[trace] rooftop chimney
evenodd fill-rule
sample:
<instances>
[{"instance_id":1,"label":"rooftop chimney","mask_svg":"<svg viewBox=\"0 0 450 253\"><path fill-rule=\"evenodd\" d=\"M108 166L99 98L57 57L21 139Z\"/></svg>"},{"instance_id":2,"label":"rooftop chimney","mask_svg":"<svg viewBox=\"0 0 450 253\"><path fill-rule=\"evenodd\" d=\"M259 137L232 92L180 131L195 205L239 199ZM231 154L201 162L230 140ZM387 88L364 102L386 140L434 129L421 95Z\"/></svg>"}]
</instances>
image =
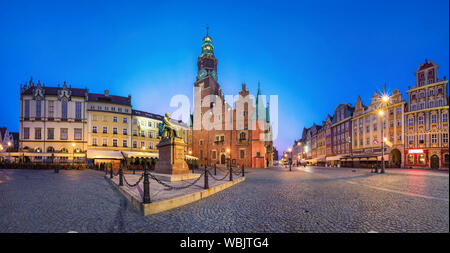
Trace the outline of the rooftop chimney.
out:
<instances>
[{"instance_id":1,"label":"rooftop chimney","mask_svg":"<svg viewBox=\"0 0 450 253\"><path fill-rule=\"evenodd\" d=\"M105 90L104 93L105 96L109 96L109 90Z\"/></svg>"}]
</instances>

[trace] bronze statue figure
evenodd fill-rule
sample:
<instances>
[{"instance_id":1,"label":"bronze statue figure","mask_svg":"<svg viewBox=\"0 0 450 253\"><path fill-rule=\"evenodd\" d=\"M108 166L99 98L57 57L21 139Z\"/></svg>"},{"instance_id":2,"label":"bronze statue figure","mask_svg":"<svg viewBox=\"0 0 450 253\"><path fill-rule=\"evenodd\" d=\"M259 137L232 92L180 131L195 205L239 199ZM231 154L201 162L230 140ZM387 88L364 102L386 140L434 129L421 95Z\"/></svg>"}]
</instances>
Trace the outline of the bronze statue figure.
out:
<instances>
[{"instance_id":1,"label":"bronze statue figure","mask_svg":"<svg viewBox=\"0 0 450 253\"><path fill-rule=\"evenodd\" d=\"M180 138L178 135L176 130L174 126L170 121L169 114L169 112L167 112L163 120L163 124L160 124L159 129L159 136L163 139L170 138L168 139L176 138Z\"/></svg>"}]
</instances>

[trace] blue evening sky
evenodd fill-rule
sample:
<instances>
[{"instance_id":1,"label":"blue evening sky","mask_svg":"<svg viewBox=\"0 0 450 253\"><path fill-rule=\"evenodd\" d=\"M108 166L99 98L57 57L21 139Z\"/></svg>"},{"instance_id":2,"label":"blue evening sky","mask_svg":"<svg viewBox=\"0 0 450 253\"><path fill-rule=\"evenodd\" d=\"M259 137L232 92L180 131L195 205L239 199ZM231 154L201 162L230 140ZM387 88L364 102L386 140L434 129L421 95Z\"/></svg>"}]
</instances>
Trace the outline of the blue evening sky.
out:
<instances>
[{"instance_id":1,"label":"blue evening sky","mask_svg":"<svg viewBox=\"0 0 450 253\"><path fill-rule=\"evenodd\" d=\"M2 89L0 97L3 104L0 126L7 126L12 131L19 131L19 84L32 78L53 86L66 80L72 87L89 88L91 92L102 92L108 88L111 94L126 96L131 93L134 108L161 114L175 109L168 106L171 96L186 93L191 99L196 72L196 60L201 51L200 46L208 23L215 48L215 54L219 61L218 70L219 81L225 94L236 94L245 80L252 94L256 94L257 82L260 80L263 94L279 96L279 134L274 144L281 153L300 136L303 128L322 121L341 102L355 103L359 94L366 105L375 90L380 90L385 81L390 92L397 87L404 96L408 86L414 84L414 72L426 57L440 65L439 77L449 76L449 1L275 1L78 1L14 1L0 0L0 82Z\"/></svg>"}]
</instances>

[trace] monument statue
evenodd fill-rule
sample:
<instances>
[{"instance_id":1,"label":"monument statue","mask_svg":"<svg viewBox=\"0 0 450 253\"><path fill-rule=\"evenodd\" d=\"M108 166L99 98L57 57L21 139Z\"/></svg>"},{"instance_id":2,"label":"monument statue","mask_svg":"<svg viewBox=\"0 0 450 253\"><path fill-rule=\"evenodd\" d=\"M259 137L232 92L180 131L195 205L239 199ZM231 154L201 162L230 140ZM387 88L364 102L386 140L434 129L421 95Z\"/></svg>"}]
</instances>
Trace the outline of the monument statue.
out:
<instances>
[{"instance_id":1,"label":"monument statue","mask_svg":"<svg viewBox=\"0 0 450 253\"><path fill-rule=\"evenodd\" d=\"M185 148L187 145L179 134L174 125L170 122L169 113L167 112L163 120L162 124L159 125L159 135L161 139L157 146L159 154L159 158L157 163L155 167L155 172L163 174L177 175L190 173L189 169L185 160Z\"/></svg>"},{"instance_id":2,"label":"monument statue","mask_svg":"<svg viewBox=\"0 0 450 253\"><path fill-rule=\"evenodd\" d=\"M170 121L169 114L169 112L167 112L163 120L163 124L160 124L159 129L159 136L163 139L169 138L170 139L176 138L180 138L178 134L177 135L177 131L174 126Z\"/></svg>"}]
</instances>

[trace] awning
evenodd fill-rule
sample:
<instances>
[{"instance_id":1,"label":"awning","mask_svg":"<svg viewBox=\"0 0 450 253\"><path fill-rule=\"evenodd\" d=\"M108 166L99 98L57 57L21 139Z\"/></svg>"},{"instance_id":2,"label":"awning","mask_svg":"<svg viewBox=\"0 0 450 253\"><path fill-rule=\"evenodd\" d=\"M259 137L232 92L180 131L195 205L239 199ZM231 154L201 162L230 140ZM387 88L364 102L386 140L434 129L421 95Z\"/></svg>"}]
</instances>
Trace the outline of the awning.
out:
<instances>
[{"instance_id":1,"label":"awning","mask_svg":"<svg viewBox=\"0 0 450 253\"><path fill-rule=\"evenodd\" d=\"M325 156L322 156L314 158L318 161L325 161L326 159L326 157Z\"/></svg>"},{"instance_id":2,"label":"awning","mask_svg":"<svg viewBox=\"0 0 450 253\"><path fill-rule=\"evenodd\" d=\"M10 154L8 153L0 153L0 156L9 157L7 156L16 157L26 156L29 157L37 157L35 156L42 157L51 157L53 154L55 158L56 157L73 157L71 156L78 157L85 157L86 154L84 153L58 153L40 152L11 152Z\"/></svg>"},{"instance_id":3,"label":"awning","mask_svg":"<svg viewBox=\"0 0 450 253\"><path fill-rule=\"evenodd\" d=\"M185 159L192 160L198 160L198 158L193 156L187 155L185 155Z\"/></svg>"},{"instance_id":4,"label":"awning","mask_svg":"<svg viewBox=\"0 0 450 253\"><path fill-rule=\"evenodd\" d=\"M137 152L127 151L123 151L124 156L127 158L135 157L142 158L158 158L159 156L159 154L158 153L148 152Z\"/></svg>"},{"instance_id":5,"label":"awning","mask_svg":"<svg viewBox=\"0 0 450 253\"><path fill-rule=\"evenodd\" d=\"M336 156L326 157L326 161L339 161L343 155L338 155Z\"/></svg>"},{"instance_id":6,"label":"awning","mask_svg":"<svg viewBox=\"0 0 450 253\"><path fill-rule=\"evenodd\" d=\"M122 159L124 158L121 152L119 151L114 151L96 150L88 150L87 153L87 158L90 159Z\"/></svg>"},{"instance_id":7,"label":"awning","mask_svg":"<svg viewBox=\"0 0 450 253\"><path fill-rule=\"evenodd\" d=\"M389 156L390 155L386 154L385 153L384 158L385 161L389 161ZM382 156L377 156L377 160L380 161L381 161Z\"/></svg>"}]
</instances>

